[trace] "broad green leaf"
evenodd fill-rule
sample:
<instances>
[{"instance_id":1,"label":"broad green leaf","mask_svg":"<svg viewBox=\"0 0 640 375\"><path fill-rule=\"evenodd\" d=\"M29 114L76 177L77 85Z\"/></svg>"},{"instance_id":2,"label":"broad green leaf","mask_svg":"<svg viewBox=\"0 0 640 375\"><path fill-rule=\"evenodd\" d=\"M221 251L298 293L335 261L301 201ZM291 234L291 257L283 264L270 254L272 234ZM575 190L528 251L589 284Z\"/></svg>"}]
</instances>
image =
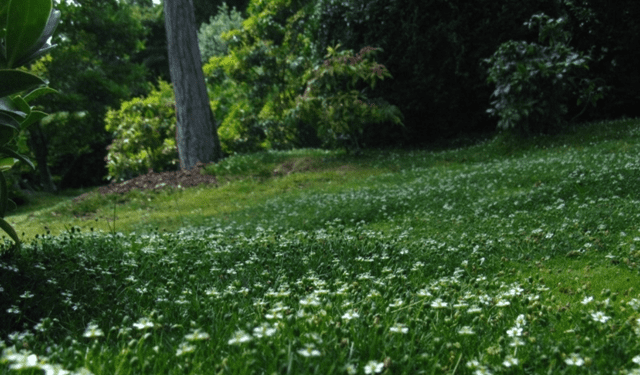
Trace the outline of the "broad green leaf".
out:
<instances>
[{"instance_id":1,"label":"broad green leaf","mask_svg":"<svg viewBox=\"0 0 640 375\"><path fill-rule=\"evenodd\" d=\"M15 101L15 100L8 97L0 97L0 113L5 113L3 114L9 115L14 118L26 118L27 114L22 111L19 106Z\"/></svg>"},{"instance_id":2,"label":"broad green leaf","mask_svg":"<svg viewBox=\"0 0 640 375\"><path fill-rule=\"evenodd\" d=\"M17 133L14 128L5 124L0 124L0 145L5 145L11 141L16 135Z\"/></svg>"},{"instance_id":3,"label":"broad green leaf","mask_svg":"<svg viewBox=\"0 0 640 375\"><path fill-rule=\"evenodd\" d=\"M10 149L3 146L1 147L0 148L0 155L5 154L13 157L18 159L23 162L24 162L30 166L31 168L35 170L35 168L33 164L29 159L22 155Z\"/></svg>"},{"instance_id":4,"label":"broad green leaf","mask_svg":"<svg viewBox=\"0 0 640 375\"><path fill-rule=\"evenodd\" d=\"M28 127L34 123L39 121L43 118L49 115L45 113L40 111L31 111L31 112L27 118L21 123L20 128L21 131L27 130Z\"/></svg>"},{"instance_id":5,"label":"broad green leaf","mask_svg":"<svg viewBox=\"0 0 640 375\"><path fill-rule=\"evenodd\" d=\"M14 63L26 55L39 40L48 22L52 8L52 0L12 0L9 4L8 11L6 39L6 54L8 67L14 67Z\"/></svg>"},{"instance_id":6,"label":"broad green leaf","mask_svg":"<svg viewBox=\"0 0 640 375\"><path fill-rule=\"evenodd\" d=\"M26 117L31 112L31 108L27 103L21 96L17 95L12 100L15 105L19 111L25 113Z\"/></svg>"},{"instance_id":7,"label":"broad green leaf","mask_svg":"<svg viewBox=\"0 0 640 375\"><path fill-rule=\"evenodd\" d=\"M48 45L47 42L55 30L60 19L60 11L53 10L44 29L37 42L16 62L16 66L23 66L32 61L48 53L52 49L57 45Z\"/></svg>"},{"instance_id":8,"label":"broad green leaf","mask_svg":"<svg viewBox=\"0 0 640 375\"><path fill-rule=\"evenodd\" d=\"M4 158L0 159L0 173L1 173L12 168L15 163L19 161L18 160L14 158L8 157L10 158Z\"/></svg>"},{"instance_id":9,"label":"broad green leaf","mask_svg":"<svg viewBox=\"0 0 640 375\"><path fill-rule=\"evenodd\" d=\"M18 70L0 69L0 82L3 82L0 86L0 98L25 91L40 86L46 85L46 82L33 74Z\"/></svg>"},{"instance_id":10,"label":"broad green leaf","mask_svg":"<svg viewBox=\"0 0 640 375\"><path fill-rule=\"evenodd\" d=\"M4 219L0 218L0 228L6 232L15 242L19 247L20 245L20 240L12 226L7 222ZM6 206L6 201L5 203L5 208Z\"/></svg>"},{"instance_id":11,"label":"broad green leaf","mask_svg":"<svg viewBox=\"0 0 640 375\"><path fill-rule=\"evenodd\" d=\"M39 97L50 93L58 93L58 91L49 87L41 87L34 90L27 94L24 98L25 101L29 103Z\"/></svg>"},{"instance_id":12,"label":"broad green leaf","mask_svg":"<svg viewBox=\"0 0 640 375\"><path fill-rule=\"evenodd\" d=\"M25 120L16 115L11 113L5 112L0 111L0 127L10 127L18 131L20 127L20 124Z\"/></svg>"}]
</instances>

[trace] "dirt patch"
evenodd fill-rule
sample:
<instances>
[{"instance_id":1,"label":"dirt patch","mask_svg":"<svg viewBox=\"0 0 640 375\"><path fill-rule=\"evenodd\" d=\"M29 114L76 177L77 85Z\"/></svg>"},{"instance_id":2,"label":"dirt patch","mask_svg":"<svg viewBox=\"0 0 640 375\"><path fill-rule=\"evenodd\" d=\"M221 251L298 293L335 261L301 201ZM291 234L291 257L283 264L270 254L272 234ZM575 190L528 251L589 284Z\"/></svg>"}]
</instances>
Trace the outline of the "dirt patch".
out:
<instances>
[{"instance_id":1,"label":"dirt patch","mask_svg":"<svg viewBox=\"0 0 640 375\"><path fill-rule=\"evenodd\" d=\"M158 173L153 172L150 168L148 173L120 183L114 183L98 188L97 192L103 195L114 194L125 194L132 190L137 189L142 191L147 190L160 190L168 187L172 187L176 188L180 187L185 188L198 186L202 184L213 185L218 185L217 181L215 176L201 173L202 169L206 166L204 163L198 162L192 170L182 170ZM80 195L72 200L75 204L87 198L95 192L91 192Z\"/></svg>"},{"instance_id":2,"label":"dirt patch","mask_svg":"<svg viewBox=\"0 0 640 375\"><path fill-rule=\"evenodd\" d=\"M300 158L298 159L289 160L279 165L275 168L273 172L274 176L284 176L288 175L292 173L298 173L302 172L309 171L319 170L314 159L312 158Z\"/></svg>"}]
</instances>

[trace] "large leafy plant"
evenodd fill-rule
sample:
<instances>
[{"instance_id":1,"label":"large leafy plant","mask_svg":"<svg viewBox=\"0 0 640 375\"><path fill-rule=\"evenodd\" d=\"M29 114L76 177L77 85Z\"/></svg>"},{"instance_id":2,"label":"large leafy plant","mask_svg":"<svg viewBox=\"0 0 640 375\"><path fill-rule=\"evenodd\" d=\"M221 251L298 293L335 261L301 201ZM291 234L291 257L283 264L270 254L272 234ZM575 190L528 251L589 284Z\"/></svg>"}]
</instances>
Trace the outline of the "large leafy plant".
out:
<instances>
[{"instance_id":1,"label":"large leafy plant","mask_svg":"<svg viewBox=\"0 0 640 375\"><path fill-rule=\"evenodd\" d=\"M175 101L172 88L168 83L160 80L158 89L154 90L145 98L136 98L122 103L119 109L108 111L105 120L105 129L113 135L113 141L108 147L108 153L106 158L108 170L108 179L118 181L129 179L138 175L146 173L149 169L159 172L178 169L178 154L175 141L176 123L175 116Z\"/></svg>"},{"instance_id":2,"label":"large leafy plant","mask_svg":"<svg viewBox=\"0 0 640 375\"><path fill-rule=\"evenodd\" d=\"M306 145L301 143L298 134L299 123L285 121L286 111L294 106L296 96L302 93L302 74L317 61L313 39L314 31L317 27L314 12L318 11L314 3L294 0L260 1L252 0L248 9L249 16L242 24L242 28L231 30L222 34L221 39L228 44L228 53L223 56L213 56L203 68L210 88L211 97L216 104L214 110L216 119L222 120L218 130L223 149L228 153L270 148L283 149Z\"/></svg>"},{"instance_id":3,"label":"large leafy plant","mask_svg":"<svg viewBox=\"0 0 640 375\"><path fill-rule=\"evenodd\" d=\"M311 123L316 127L319 137L331 146L340 146L359 151L360 147L359 140L367 128L367 124L386 122L401 124L403 115L398 108L381 99L377 99L377 104L368 102L370 101L364 93L367 88L360 91L356 90L356 83L361 80L369 84L370 88L374 89L377 81L391 76L385 66L369 60L368 57L381 49L366 46L355 57L352 51L346 51L338 52L340 43L334 48L328 46L326 59L321 66L316 66L314 70L309 70L302 76L307 85L304 94L297 98L295 108L289 111L289 115L297 116Z\"/></svg>"},{"instance_id":4,"label":"large leafy plant","mask_svg":"<svg viewBox=\"0 0 640 375\"><path fill-rule=\"evenodd\" d=\"M243 20L240 12L236 11L235 7L230 11L225 1L218 8L218 14L210 19L209 23L202 24L198 32L198 43L201 54L202 62L205 63L212 57L219 56L224 56L228 51L227 41L223 40L221 36L224 33L234 29L241 29Z\"/></svg>"},{"instance_id":5,"label":"large leafy plant","mask_svg":"<svg viewBox=\"0 0 640 375\"><path fill-rule=\"evenodd\" d=\"M577 97L578 106L583 102L594 104L602 97L601 89L596 87L595 82L580 76L580 72L588 69L589 57L569 46L570 33L563 28L566 22L563 18L551 19L543 14L537 14L524 24L531 29L537 24L539 28L539 43L529 43L522 41L509 41L501 45L491 58L483 61L489 64L488 75L488 83L495 83L496 87L492 95L495 99L491 103L492 107L486 112L498 117L498 129L514 129L521 134L540 133L548 132L560 126L567 111L567 98ZM543 45L547 40L549 45Z\"/></svg>"},{"instance_id":6,"label":"large leafy plant","mask_svg":"<svg viewBox=\"0 0 640 375\"><path fill-rule=\"evenodd\" d=\"M13 150L10 143L19 133L47 115L43 112L34 110L28 103L39 96L56 90L45 87L47 83L36 76L18 68L25 66L34 60L46 54L53 46L48 43L60 19L60 12L52 9L52 0L0 0L0 228L8 234L15 242L14 249L20 247L20 240L12 226L4 218L8 205L15 207L15 203L9 200L7 194L7 185L4 173L20 160L34 168L29 159ZM25 96L21 96L23 92L28 92Z\"/></svg>"}]
</instances>

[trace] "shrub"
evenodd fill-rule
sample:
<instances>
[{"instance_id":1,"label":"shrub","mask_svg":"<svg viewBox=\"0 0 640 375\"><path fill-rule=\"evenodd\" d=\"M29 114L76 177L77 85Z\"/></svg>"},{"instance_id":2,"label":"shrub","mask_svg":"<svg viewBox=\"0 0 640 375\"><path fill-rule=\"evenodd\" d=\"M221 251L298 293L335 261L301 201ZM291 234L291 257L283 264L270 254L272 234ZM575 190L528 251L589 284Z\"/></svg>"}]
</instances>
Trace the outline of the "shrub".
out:
<instances>
[{"instance_id":1,"label":"shrub","mask_svg":"<svg viewBox=\"0 0 640 375\"><path fill-rule=\"evenodd\" d=\"M337 52L340 43L335 48L327 47L328 53L323 64L307 71L303 76L303 81L306 85L305 93L296 99L296 107L289 112L289 116L293 116L309 122L315 126L319 137L330 147L340 146L347 149L352 148L359 152L360 146L359 141L370 123L379 123L387 121L402 125L402 114L396 106L391 105L383 99L370 100L363 94L365 90L357 91L355 85L360 79L369 85L373 90L377 80L383 80L391 75L384 66L368 59L369 55L375 53L379 49L366 46L355 57L352 51Z\"/></svg>"},{"instance_id":2,"label":"shrub","mask_svg":"<svg viewBox=\"0 0 640 375\"><path fill-rule=\"evenodd\" d=\"M228 51L228 42L221 37L222 33L235 29L241 29L243 20L240 13L235 10L235 6L230 12L227 3L223 2L222 6L218 6L218 13L215 17L211 17L209 23L202 24L198 33L198 42L203 64L206 63L211 57L222 56L226 55Z\"/></svg>"},{"instance_id":3,"label":"shrub","mask_svg":"<svg viewBox=\"0 0 640 375\"><path fill-rule=\"evenodd\" d=\"M109 110L106 116L105 123L106 130L113 133L113 142L107 147L108 151L106 159L108 168L108 179L118 181L131 178L147 172L149 168L159 172L179 169L178 153L175 140L176 123L175 104L172 87L167 82L159 81L159 87L151 92L146 98L136 98L122 103L119 110Z\"/></svg>"},{"instance_id":4,"label":"shrub","mask_svg":"<svg viewBox=\"0 0 640 375\"><path fill-rule=\"evenodd\" d=\"M579 79L579 70L588 69L589 56L576 52L567 45L570 39L570 34L563 30L564 19L551 19L543 14L537 14L524 24L531 28L539 22L539 42L544 43L545 39L549 39L549 46L521 41L509 41L502 44L490 59L483 60L490 65L488 72L488 82L497 84L492 96L497 98L491 102L492 107L486 111L499 118L498 129L514 129L521 134L546 133L560 126L567 111L567 98L578 96L578 105L582 101L594 104L602 95L593 82L587 79Z\"/></svg>"},{"instance_id":5,"label":"shrub","mask_svg":"<svg viewBox=\"0 0 640 375\"><path fill-rule=\"evenodd\" d=\"M315 27L310 15L315 9L313 2L295 1L251 1L249 16L242 24L242 29L231 30L221 35L222 40L228 43L228 54L212 57L203 68L209 87L211 96L217 103L215 117L223 121L219 128L220 139L223 151L229 153L263 149L286 149L308 145L301 141L299 129L306 131L305 125L295 119L285 119L286 111L295 105L295 97L301 93L302 84L301 79L303 73L316 61L314 53L313 38ZM313 138L303 134L305 139Z\"/></svg>"}]
</instances>

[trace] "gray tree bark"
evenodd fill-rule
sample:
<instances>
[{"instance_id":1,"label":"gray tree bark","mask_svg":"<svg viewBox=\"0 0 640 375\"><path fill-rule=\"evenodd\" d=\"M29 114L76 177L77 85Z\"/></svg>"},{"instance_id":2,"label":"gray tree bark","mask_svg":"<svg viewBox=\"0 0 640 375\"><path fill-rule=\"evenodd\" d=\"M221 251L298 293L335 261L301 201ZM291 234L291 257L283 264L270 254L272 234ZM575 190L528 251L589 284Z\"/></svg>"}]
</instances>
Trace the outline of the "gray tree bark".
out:
<instances>
[{"instance_id":1,"label":"gray tree bark","mask_svg":"<svg viewBox=\"0 0 640 375\"><path fill-rule=\"evenodd\" d=\"M210 107L202 69L200 52L198 46L194 12L192 0L164 0L165 24L167 37L170 74L175 95L177 120L176 139L181 169L191 170L198 162L206 163L218 161L222 155L214 117Z\"/></svg>"}]
</instances>

